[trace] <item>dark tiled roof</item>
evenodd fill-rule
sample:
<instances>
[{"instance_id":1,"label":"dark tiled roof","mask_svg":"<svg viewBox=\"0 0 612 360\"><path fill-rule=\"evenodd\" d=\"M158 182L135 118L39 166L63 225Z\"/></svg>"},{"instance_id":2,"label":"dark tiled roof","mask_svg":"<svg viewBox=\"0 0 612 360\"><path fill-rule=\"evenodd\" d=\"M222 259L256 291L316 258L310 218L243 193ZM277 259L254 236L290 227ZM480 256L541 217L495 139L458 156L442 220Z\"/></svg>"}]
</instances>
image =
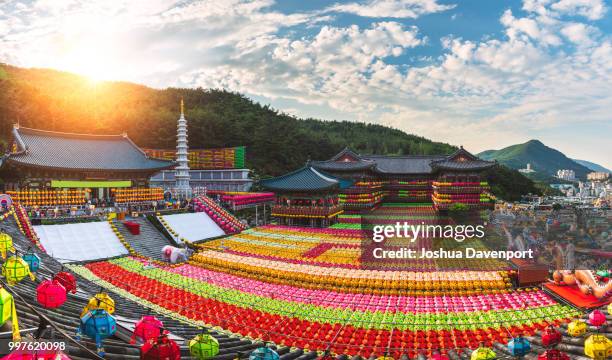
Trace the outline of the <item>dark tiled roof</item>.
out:
<instances>
[{"instance_id":1,"label":"dark tiled roof","mask_svg":"<svg viewBox=\"0 0 612 360\"><path fill-rule=\"evenodd\" d=\"M318 191L336 188L340 188L346 186L343 180L334 177L320 172L309 166L305 166L305 167L284 175L274 178L260 181L260 184L264 187L273 191Z\"/></svg>"},{"instance_id":2,"label":"dark tiled roof","mask_svg":"<svg viewBox=\"0 0 612 360\"><path fill-rule=\"evenodd\" d=\"M462 148L449 155L403 155L399 156L387 155L360 155L346 148L331 159L326 161L314 161L310 163L318 169L330 171L352 171L370 169L378 173L389 174L429 174L437 169L458 170L470 170L485 169L494 165L494 162L483 161ZM350 161L344 159L355 159Z\"/></svg>"},{"instance_id":3,"label":"dark tiled roof","mask_svg":"<svg viewBox=\"0 0 612 360\"><path fill-rule=\"evenodd\" d=\"M417 155L411 156L393 156L371 155L363 155L364 159L372 160L376 162L376 171L381 173L396 174L428 174L432 172L431 165L432 161L441 160L447 157L443 155L440 156L436 155L425 155L421 156Z\"/></svg>"},{"instance_id":4,"label":"dark tiled roof","mask_svg":"<svg viewBox=\"0 0 612 360\"><path fill-rule=\"evenodd\" d=\"M485 161L481 160L477 160L457 161L444 160L442 161L432 163L432 167L434 168L446 170L481 170L489 168L495 165L495 162Z\"/></svg>"},{"instance_id":5,"label":"dark tiled roof","mask_svg":"<svg viewBox=\"0 0 612 360\"><path fill-rule=\"evenodd\" d=\"M345 171L362 170L372 168L377 164L375 162L366 160L350 161L331 161L310 161L312 166L318 169L329 171Z\"/></svg>"},{"instance_id":6,"label":"dark tiled roof","mask_svg":"<svg viewBox=\"0 0 612 360\"><path fill-rule=\"evenodd\" d=\"M13 133L17 146L17 152L8 156L8 161L19 165L49 168L78 170L146 171L155 171L174 167L174 162L150 158L125 135L96 135L74 134L15 127Z\"/></svg>"}]
</instances>

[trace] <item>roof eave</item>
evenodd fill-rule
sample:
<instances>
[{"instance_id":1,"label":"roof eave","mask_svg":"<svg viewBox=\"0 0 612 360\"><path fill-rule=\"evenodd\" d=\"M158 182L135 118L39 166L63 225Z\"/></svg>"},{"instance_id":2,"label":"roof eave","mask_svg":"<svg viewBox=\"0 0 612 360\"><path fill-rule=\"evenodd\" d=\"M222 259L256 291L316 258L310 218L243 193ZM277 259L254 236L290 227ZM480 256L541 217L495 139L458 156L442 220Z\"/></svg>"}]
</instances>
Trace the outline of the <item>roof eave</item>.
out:
<instances>
[{"instance_id":1,"label":"roof eave","mask_svg":"<svg viewBox=\"0 0 612 360\"><path fill-rule=\"evenodd\" d=\"M156 172L173 168L178 165L174 162L171 164L159 167L144 168L138 169L124 169L106 168L102 169L98 168L70 168L50 166L30 164L31 163L22 162L10 156L6 160L7 163L9 163L20 166L32 168L40 168L52 170L63 171L72 171L101 172L109 171L120 172Z\"/></svg>"}]
</instances>

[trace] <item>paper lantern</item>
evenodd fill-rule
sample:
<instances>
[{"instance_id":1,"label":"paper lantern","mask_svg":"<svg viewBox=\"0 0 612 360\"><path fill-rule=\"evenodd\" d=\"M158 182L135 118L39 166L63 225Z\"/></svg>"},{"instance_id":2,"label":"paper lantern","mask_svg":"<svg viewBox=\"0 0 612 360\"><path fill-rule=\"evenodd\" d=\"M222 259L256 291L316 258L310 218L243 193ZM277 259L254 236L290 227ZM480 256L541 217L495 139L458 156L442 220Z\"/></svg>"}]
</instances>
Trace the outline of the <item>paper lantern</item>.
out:
<instances>
[{"instance_id":1,"label":"paper lantern","mask_svg":"<svg viewBox=\"0 0 612 360\"><path fill-rule=\"evenodd\" d=\"M577 337L581 336L585 334L587 330L587 325L584 321L580 320L574 320L568 324L567 332L570 336Z\"/></svg>"},{"instance_id":2,"label":"paper lantern","mask_svg":"<svg viewBox=\"0 0 612 360\"><path fill-rule=\"evenodd\" d=\"M513 356L518 357L522 357L529 353L531 349L531 345L529 341L525 338L521 337L517 337L510 340L507 345L510 352Z\"/></svg>"},{"instance_id":3,"label":"paper lantern","mask_svg":"<svg viewBox=\"0 0 612 360\"><path fill-rule=\"evenodd\" d=\"M556 349L549 349L542 353L542 354L538 355L538 360L570 360L569 356Z\"/></svg>"},{"instance_id":4,"label":"paper lantern","mask_svg":"<svg viewBox=\"0 0 612 360\"><path fill-rule=\"evenodd\" d=\"M545 329L542 332L541 338L542 344L545 347L551 347L555 346L561 342L562 341L562 337L561 333L551 326L550 326Z\"/></svg>"},{"instance_id":5,"label":"paper lantern","mask_svg":"<svg viewBox=\"0 0 612 360\"><path fill-rule=\"evenodd\" d=\"M108 294L104 293L99 293L90 299L88 303L83 310L81 314L81 317L85 315L89 311L97 309L102 309L109 313L109 314L113 314L115 310L115 305L114 301Z\"/></svg>"},{"instance_id":6,"label":"paper lantern","mask_svg":"<svg viewBox=\"0 0 612 360\"><path fill-rule=\"evenodd\" d=\"M607 320L605 315L602 311L598 310L593 310L589 315L588 320L589 324L593 326L598 327L602 326L607 323Z\"/></svg>"},{"instance_id":7,"label":"paper lantern","mask_svg":"<svg viewBox=\"0 0 612 360\"><path fill-rule=\"evenodd\" d=\"M217 339L208 334L200 334L190 340L189 344L190 354L194 357L199 360L203 360L210 359L217 355L219 351L219 344Z\"/></svg>"},{"instance_id":8,"label":"paper lantern","mask_svg":"<svg viewBox=\"0 0 612 360\"><path fill-rule=\"evenodd\" d=\"M40 267L40 257L37 255L33 253L27 253L22 257L24 261L28 264L29 267L31 272L37 272Z\"/></svg>"},{"instance_id":9,"label":"paper lantern","mask_svg":"<svg viewBox=\"0 0 612 360\"><path fill-rule=\"evenodd\" d=\"M158 319L152 315L143 315L140 320L136 323L133 335L130 342L134 345L136 338L143 342L146 342L151 339L157 339L161 334L163 326L163 322Z\"/></svg>"},{"instance_id":10,"label":"paper lantern","mask_svg":"<svg viewBox=\"0 0 612 360\"><path fill-rule=\"evenodd\" d=\"M13 296L4 288L0 287L0 326L5 324L7 320L11 320L12 324L12 331L13 341L18 341L22 338L20 336L18 320Z\"/></svg>"},{"instance_id":11,"label":"paper lantern","mask_svg":"<svg viewBox=\"0 0 612 360\"><path fill-rule=\"evenodd\" d=\"M249 360L279 360L280 358L279 354L273 349L268 347L261 347L256 349L249 354Z\"/></svg>"},{"instance_id":12,"label":"paper lantern","mask_svg":"<svg viewBox=\"0 0 612 360\"><path fill-rule=\"evenodd\" d=\"M584 353L593 359L598 360L605 360L612 356L612 341L608 339L605 335L599 334L593 334L586 339L584 345Z\"/></svg>"},{"instance_id":13,"label":"paper lantern","mask_svg":"<svg viewBox=\"0 0 612 360\"><path fill-rule=\"evenodd\" d=\"M430 360L449 360L448 356L438 353L434 353L430 358Z\"/></svg>"},{"instance_id":14,"label":"paper lantern","mask_svg":"<svg viewBox=\"0 0 612 360\"><path fill-rule=\"evenodd\" d=\"M0 253L3 259L7 259L6 258L8 251L15 252L15 250L11 236L7 234L2 232L1 234L0 232Z\"/></svg>"},{"instance_id":15,"label":"paper lantern","mask_svg":"<svg viewBox=\"0 0 612 360\"><path fill-rule=\"evenodd\" d=\"M96 309L87 312L80 320L80 325L77 331L77 340L80 340L81 333L86 335L95 341L98 353L100 356L104 356L104 351L102 345L102 340L115 334L116 330L116 320L106 311L102 309Z\"/></svg>"},{"instance_id":16,"label":"paper lantern","mask_svg":"<svg viewBox=\"0 0 612 360\"><path fill-rule=\"evenodd\" d=\"M178 345L175 341L168 338L166 335L159 336L157 340L152 339L144 343L140 349L140 360L178 360L181 358L180 349Z\"/></svg>"},{"instance_id":17,"label":"paper lantern","mask_svg":"<svg viewBox=\"0 0 612 360\"><path fill-rule=\"evenodd\" d=\"M69 273L70 272L61 271L54 276L53 279L57 281L65 288L67 292L76 293L77 288L76 281L76 280L73 274Z\"/></svg>"},{"instance_id":18,"label":"paper lantern","mask_svg":"<svg viewBox=\"0 0 612 360\"><path fill-rule=\"evenodd\" d=\"M67 297L66 289L56 280L44 280L37 288L37 300L39 304L46 308L56 308L62 305L66 301Z\"/></svg>"},{"instance_id":19,"label":"paper lantern","mask_svg":"<svg viewBox=\"0 0 612 360\"><path fill-rule=\"evenodd\" d=\"M484 347L479 347L479 348L473 351L471 355L471 360L495 360L496 358L496 354L492 349Z\"/></svg>"},{"instance_id":20,"label":"paper lantern","mask_svg":"<svg viewBox=\"0 0 612 360\"><path fill-rule=\"evenodd\" d=\"M30 270L29 265L20 257L13 255L6 260L2 267L2 275L6 278L8 285L12 286L19 282L23 279L28 276L33 280L36 280L33 274Z\"/></svg>"}]
</instances>

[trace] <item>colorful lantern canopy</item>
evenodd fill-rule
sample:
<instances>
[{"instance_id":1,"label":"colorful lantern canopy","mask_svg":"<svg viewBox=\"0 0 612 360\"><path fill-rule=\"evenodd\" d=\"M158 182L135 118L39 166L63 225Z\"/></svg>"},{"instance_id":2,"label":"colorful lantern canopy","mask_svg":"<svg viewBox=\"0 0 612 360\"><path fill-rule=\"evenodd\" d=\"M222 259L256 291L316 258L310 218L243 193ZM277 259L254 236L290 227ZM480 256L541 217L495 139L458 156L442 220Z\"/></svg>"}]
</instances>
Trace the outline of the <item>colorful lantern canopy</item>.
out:
<instances>
[{"instance_id":1,"label":"colorful lantern canopy","mask_svg":"<svg viewBox=\"0 0 612 360\"><path fill-rule=\"evenodd\" d=\"M279 360L280 358L279 354L273 349L265 346L256 349L249 354L249 360Z\"/></svg>"},{"instance_id":2,"label":"colorful lantern canopy","mask_svg":"<svg viewBox=\"0 0 612 360\"><path fill-rule=\"evenodd\" d=\"M473 351L471 355L471 360L495 360L496 358L496 354L492 349L484 347L479 347L479 348Z\"/></svg>"},{"instance_id":3,"label":"colorful lantern canopy","mask_svg":"<svg viewBox=\"0 0 612 360\"><path fill-rule=\"evenodd\" d=\"M178 345L175 341L168 338L166 334L162 334L156 341L153 340L145 342L140 349L141 353L140 358L142 360L178 360L181 358L180 349Z\"/></svg>"},{"instance_id":4,"label":"colorful lantern canopy","mask_svg":"<svg viewBox=\"0 0 612 360\"><path fill-rule=\"evenodd\" d=\"M97 309L102 309L109 313L109 314L113 314L115 310L115 304L113 299L106 293L102 292L97 294L89 300L88 304L84 308L81 314L81 317L85 315L89 311Z\"/></svg>"},{"instance_id":5,"label":"colorful lantern canopy","mask_svg":"<svg viewBox=\"0 0 612 360\"><path fill-rule=\"evenodd\" d=\"M85 334L96 342L97 349L99 356L104 356L104 351L102 345L102 341L106 338L112 336L116 331L116 320L106 311L102 309L96 309L87 312L80 320L80 325L77 331L77 340L80 340L81 334Z\"/></svg>"},{"instance_id":6,"label":"colorful lantern canopy","mask_svg":"<svg viewBox=\"0 0 612 360\"><path fill-rule=\"evenodd\" d=\"M6 278L7 282L10 286L14 285L19 282L24 278L28 276L33 280L35 280L34 276L30 270L29 265L20 257L13 255L6 260L2 267L2 275Z\"/></svg>"},{"instance_id":7,"label":"colorful lantern canopy","mask_svg":"<svg viewBox=\"0 0 612 360\"><path fill-rule=\"evenodd\" d=\"M199 360L205 360L210 359L217 355L219 351L219 344L217 339L208 334L200 334L190 340L189 344L190 354L194 357Z\"/></svg>"},{"instance_id":8,"label":"colorful lantern canopy","mask_svg":"<svg viewBox=\"0 0 612 360\"><path fill-rule=\"evenodd\" d=\"M529 341L525 338L519 336L510 340L507 345L510 352L513 356L518 357L522 357L529 353L531 349L531 345Z\"/></svg>"},{"instance_id":9,"label":"colorful lantern canopy","mask_svg":"<svg viewBox=\"0 0 612 360\"><path fill-rule=\"evenodd\" d=\"M163 326L163 322L158 319L152 315L143 315L140 320L136 323L133 335L130 342L133 344L135 343L137 338L143 342L147 342L151 339L157 339L161 334Z\"/></svg>"},{"instance_id":10,"label":"colorful lantern canopy","mask_svg":"<svg viewBox=\"0 0 612 360\"><path fill-rule=\"evenodd\" d=\"M562 341L562 337L561 333L551 326L550 326L545 329L542 332L541 338L542 344L545 347L551 347L555 346L561 342Z\"/></svg>"},{"instance_id":11,"label":"colorful lantern canopy","mask_svg":"<svg viewBox=\"0 0 612 360\"><path fill-rule=\"evenodd\" d=\"M611 314L612 316L612 303L610 303L607 308L608 315L609 314Z\"/></svg>"},{"instance_id":12,"label":"colorful lantern canopy","mask_svg":"<svg viewBox=\"0 0 612 360\"><path fill-rule=\"evenodd\" d=\"M65 288L67 292L76 293L77 288L76 284L76 280L73 274L69 273L70 272L61 271L54 276L53 279L59 282Z\"/></svg>"},{"instance_id":13,"label":"colorful lantern canopy","mask_svg":"<svg viewBox=\"0 0 612 360\"><path fill-rule=\"evenodd\" d=\"M27 253L22 257L24 261L28 264L29 267L31 272L37 272L40 267L40 257L37 255L33 253Z\"/></svg>"},{"instance_id":14,"label":"colorful lantern canopy","mask_svg":"<svg viewBox=\"0 0 612 360\"><path fill-rule=\"evenodd\" d=\"M0 287L0 326L7 322L5 321L11 320L12 324L12 329L13 341L18 341L22 338L20 336L18 320L13 296L4 288Z\"/></svg>"},{"instance_id":15,"label":"colorful lantern canopy","mask_svg":"<svg viewBox=\"0 0 612 360\"><path fill-rule=\"evenodd\" d=\"M603 326L603 325L607 323L607 320L605 315L602 311L598 310L593 310L589 315L588 321L590 325L597 327Z\"/></svg>"},{"instance_id":16,"label":"colorful lantern canopy","mask_svg":"<svg viewBox=\"0 0 612 360\"><path fill-rule=\"evenodd\" d=\"M66 289L56 280L44 280L37 288L37 300L39 304L46 308L56 308L62 305L66 301L67 297Z\"/></svg>"},{"instance_id":17,"label":"colorful lantern canopy","mask_svg":"<svg viewBox=\"0 0 612 360\"><path fill-rule=\"evenodd\" d=\"M605 360L612 356L612 341L605 336L601 334L593 334L586 339L584 345L584 353L593 359L598 360Z\"/></svg>"},{"instance_id":18,"label":"colorful lantern canopy","mask_svg":"<svg viewBox=\"0 0 612 360\"><path fill-rule=\"evenodd\" d=\"M3 259L7 259L6 258L8 251L15 252L15 250L11 236L7 234L2 232L1 234L0 232L0 253Z\"/></svg>"},{"instance_id":19,"label":"colorful lantern canopy","mask_svg":"<svg viewBox=\"0 0 612 360\"><path fill-rule=\"evenodd\" d=\"M570 336L574 337L578 337L583 335L585 334L587 330L587 323L581 320L574 320L568 324L567 332Z\"/></svg>"},{"instance_id":20,"label":"colorful lantern canopy","mask_svg":"<svg viewBox=\"0 0 612 360\"><path fill-rule=\"evenodd\" d=\"M542 354L538 355L538 360L570 360L569 356L566 354L556 349L549 349L542 353Z\"/></svg>"}]
</instances>

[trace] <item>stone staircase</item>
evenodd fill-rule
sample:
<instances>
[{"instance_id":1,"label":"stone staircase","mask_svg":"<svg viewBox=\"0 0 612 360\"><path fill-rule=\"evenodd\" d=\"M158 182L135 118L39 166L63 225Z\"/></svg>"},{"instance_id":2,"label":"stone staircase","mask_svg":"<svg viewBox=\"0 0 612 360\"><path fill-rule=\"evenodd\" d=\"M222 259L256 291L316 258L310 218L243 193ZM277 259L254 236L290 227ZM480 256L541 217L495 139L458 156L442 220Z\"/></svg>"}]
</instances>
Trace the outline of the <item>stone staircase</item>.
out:
<instances>
[{"instance_id":1,"label":"stone staircase","mask_svg":"<svg viewBox=\"0 0 612 360\"><path fill-rule=\"evenodd\" d=\"M149 222L146 218L138 217L127 220L140 224L140 235L132 235L127 228L123 225L122 221L113 220L117 228L134 250L140 254L154 259L161 260L161 249L167 245L173 245L163 234L159 232L155 226Z\"/></svg>"}]
</instances>

